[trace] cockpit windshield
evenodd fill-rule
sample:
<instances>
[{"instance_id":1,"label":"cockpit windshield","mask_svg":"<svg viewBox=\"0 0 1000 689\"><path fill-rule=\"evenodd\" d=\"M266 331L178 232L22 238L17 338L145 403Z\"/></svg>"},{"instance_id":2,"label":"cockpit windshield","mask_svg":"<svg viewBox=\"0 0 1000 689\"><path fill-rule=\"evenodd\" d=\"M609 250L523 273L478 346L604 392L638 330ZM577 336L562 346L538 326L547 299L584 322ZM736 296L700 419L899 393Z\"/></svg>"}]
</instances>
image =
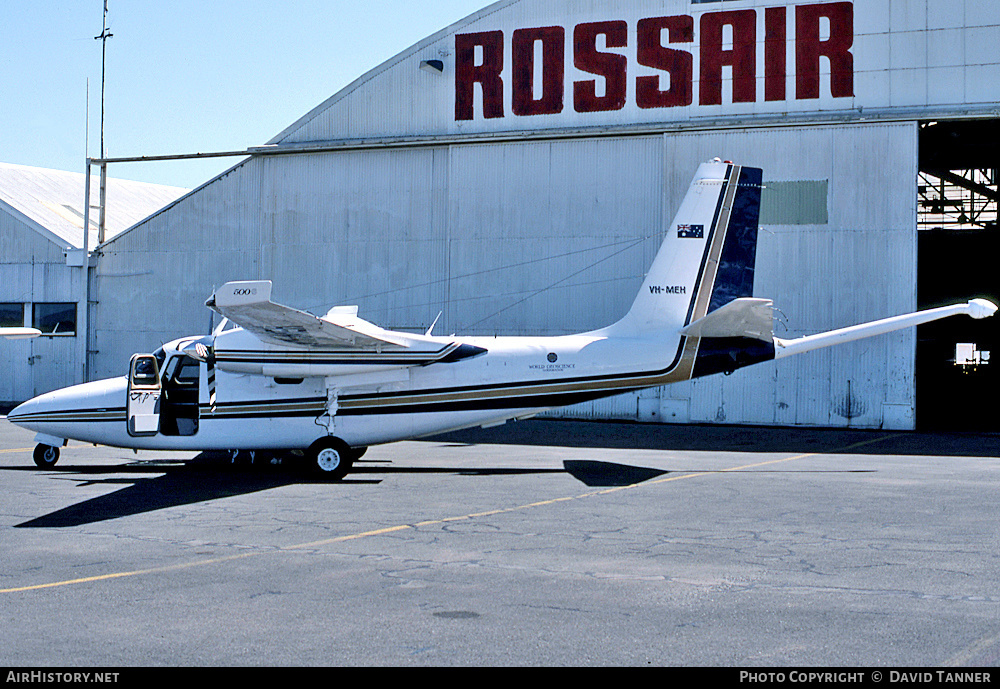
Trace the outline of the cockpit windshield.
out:
<instances>
[{"instance_id":1,"label":"cockpit windshield","mask_svg":"<svg viewBox=\"0 0 1000 689\"><path fill-rule=\"evenodd\" d=\"M165 351L161 346L152 354L156 360L161 371L165 361L166 355Z\"/></svg>"},{"instance_id":2,"label":"cockpit windshield","mask_svg":"<svg viewBox=\"0 0 1000 689\"><path fill-rule=\"evenodd\" d=\"M199 362L191 357L182 354L171 357L164 370L162 380L164 385L171 384L179 385L183 386L188 385L197 385L199 377Z\"/></svg>"}]
</instances>

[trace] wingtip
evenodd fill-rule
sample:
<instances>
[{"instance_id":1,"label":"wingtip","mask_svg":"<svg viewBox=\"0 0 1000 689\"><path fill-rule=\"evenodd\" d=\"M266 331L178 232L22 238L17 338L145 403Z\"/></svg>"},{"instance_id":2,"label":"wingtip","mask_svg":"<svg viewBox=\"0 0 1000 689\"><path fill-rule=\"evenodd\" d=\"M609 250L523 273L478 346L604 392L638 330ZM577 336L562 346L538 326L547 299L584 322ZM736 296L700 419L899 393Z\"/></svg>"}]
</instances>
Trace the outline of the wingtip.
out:
<instances>
[{"instance_id":1,"label":"wingtip","mask_svg":"<svg viewBox=\"0 0 1000 689\"><path fill-rule=\"evenodd\" d=\"M996 313L998 309L997 305L986 299L973 299L967 303L967 312L972 318L981 319L991 317Z\"/></svg>"}]
</instances>

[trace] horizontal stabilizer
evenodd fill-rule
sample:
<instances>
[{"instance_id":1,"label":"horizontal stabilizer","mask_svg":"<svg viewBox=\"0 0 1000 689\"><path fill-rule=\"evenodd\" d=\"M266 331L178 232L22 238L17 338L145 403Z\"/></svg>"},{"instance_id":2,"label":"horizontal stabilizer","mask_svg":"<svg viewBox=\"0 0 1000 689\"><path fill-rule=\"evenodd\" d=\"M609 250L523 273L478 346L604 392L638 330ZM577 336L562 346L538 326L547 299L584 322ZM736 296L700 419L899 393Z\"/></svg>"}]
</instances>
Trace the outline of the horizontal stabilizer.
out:
<instances>
[{"instance_id":1,"label":"horizontal stabilizer","mask_svg":"<svg viewBox=\"0 0 1000 689\"><path fill-rule=\"evenodd\" d=\"M840 344L916 326L956 315L967 315L975 319L981 319L993 316L997 310L997 306L985 299L974 299L967 303L952 305L889 318L822 333L789 340L775 338L775 358L781 358L833 345Z\"/></svg>"},{"instance_id":2,"label":"horizontal stabilizer","mask_svg":"<svg viewBox=\"0 0 1000 689\"><path fill-rule=\"evenodd\" d=\"M773 338L773 302L767 299L749 298L737 298L680 330L680 333L687 336L705 338L728 338L743 337L770 342Z\"/></svg>"},{"instance_id":3,"label":"horizontal stabilizer","mask_svg":"<svg viewBox=\"0 0 1000 689\"><path fill-rule=\"evenodd\" d=\"M357 317L357 307L337 307L329 311L323 318L270 301L272 281L244 281L226 283L206 302L207 306L264 341L279 344L289 344L306 347L344 347L364 349L378 349L387 345L409 348L412 340L399 334L390 332Z\"/></svg>"}]
</instances>

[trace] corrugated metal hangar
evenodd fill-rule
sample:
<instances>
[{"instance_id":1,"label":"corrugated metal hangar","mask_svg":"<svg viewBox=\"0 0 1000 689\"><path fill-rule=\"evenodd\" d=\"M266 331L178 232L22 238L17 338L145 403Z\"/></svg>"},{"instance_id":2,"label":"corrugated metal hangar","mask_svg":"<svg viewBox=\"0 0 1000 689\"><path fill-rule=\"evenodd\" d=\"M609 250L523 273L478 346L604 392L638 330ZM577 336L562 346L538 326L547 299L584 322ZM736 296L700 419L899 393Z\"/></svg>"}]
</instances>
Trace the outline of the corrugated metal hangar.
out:
<instances>
[{"instance_id":1,"label":"corrugated metal hangar","mask_svg":"<svg viewBox=\"0 0 1000 689\"><path fill-rule=\"evenodd\" d=\"M82 380L82 335L85 324L78 317L83 296L84 174L0 163L0 327L34 326L44 334L33 340L3 341L0 359L0 410L41 393ZM102 236L111 238L187 192L183 189L116 179L106 179L107 215L100 218L100 180L95 175L91 188L90 246L95 246Z\"/></svg>"},{"instance_id":2,"label":"corrugated metal hangar","mask_svg":"<svg viewBox=\"0 0 1000 689\"><path fill-rule=\"evenodd\" d=\"M441 311L436 331L466 334L560 334L607 326L626 312L698 164L715 156L765 170L755 294L773 299L783 314L778 336L798 336L971 297L999 297L986 261L995 256L1000 85L1000 20L994 0L840 0L501 0L415 45L353 82L224 174L99 247L91 291L90 378L122 375L133 351L148 351L179 335L206 332L212 323L203 303L217 285L237 279L272 279L276 301L316 312L337 304L359 304L361 316L388 328L425 330ZM574 416L659 421L913 429L917 424L996 429L997 417L987 353L997 336L990 321L944 325L886 336L675 386L583 405L563 412ZM978 366L955 356L958 344L972 344Z\"/></svg>"}]
</instances>

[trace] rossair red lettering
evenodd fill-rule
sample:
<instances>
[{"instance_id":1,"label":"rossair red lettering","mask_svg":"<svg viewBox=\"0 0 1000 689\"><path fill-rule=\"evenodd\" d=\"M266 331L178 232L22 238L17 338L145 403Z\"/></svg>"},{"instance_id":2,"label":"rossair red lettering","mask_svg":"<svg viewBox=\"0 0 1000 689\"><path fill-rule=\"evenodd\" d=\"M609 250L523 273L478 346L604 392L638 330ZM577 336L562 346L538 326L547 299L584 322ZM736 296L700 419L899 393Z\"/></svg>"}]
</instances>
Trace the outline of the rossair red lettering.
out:
<instances>
[{"instance_id":1,"label":"rossair red lettering","mask_svg":"<svg viewBox=\"0 0 1000 689\"><path fill-rule=\"evenodd\" d=\"M577 113L610 112L625 108L632 93L636 107L645 109L693 106L696 86L698 106L787 100L788 38L794 29L795 99L820 99L822 92L821 65L826 61L830 69L829 92L833 98L854 97L854 11L853 2L843 1L763 8L705 12L697 19L689 15L643 18L635 26L636 77L629 81L630 64L623 50L629 47L630 27L622 20L581 23L571 30L558 26L518 29L511 34L509 56L505 51L507 37L500 31L456 35L455 120L505 118L505 95L515 116L555 115L570 106ZM572 51L572 63L579 75L576 80L567 80L567 50ZM758 51L763 51L763 90L758 95ZM694 46L697 45L698 75L694 75ZM504 82L504 67L510 67L509 85ZM759 20L763 28L762 40L758 40Z\"/></svg>"},{"instance_id":2,"label":"rossair red lettering","mask_svg":"<svg viewBox=\"0 0 1000 689\"><path fill-rule=\"evenodd\" d=\"M527 116L559 113L563 110L565 57L565 30L561 27L544 27L532 29L522 29L514 32L512 41L513 73L513 111L515 115ZM542 61L540 94L536 98L535 69L535 45L540 46Z\"/></svg>"},{"instance_id":3,"label":"rossair red lettering","mask_svg":"<svg viewBox=\"0 0 1000 689\"><path fill-rule=\"evenodd\" d=\"M623 48L627 46L628 30L627 22L622 21L579 24L574 31L574 64L578 70L604 78L604 95L598 95L597 80L580 81L574 82L574 108L576 112L595 112L621 110L625 105L627 92L627 58L619 54L599 51L597 45L597 36L604 36L605 48Z\"/></svg>"},{"instance_id":4,"label":"rossair red lettering","mask_svg":"<svg viewBox=\"0 0 1000 689\"><path fill-rule=\"evenodd\" d=\"M722 102L723 66L732 68L732 102L756 102L756 10L742 10L738 11L705 13L701 18L702 43L700 52L701 78L699 101L700 105L716 105ZM724 27L732 27L732 48L724 49Z\"/></svg>"},{"instance_id":5,"label":"rossair red lettering","mask_svg":"<svg viewBox=\"0 0 1000 689\"><path fill-rule=\"evenodd\" d=\"M477 84L481 86L483 106L483 116L488 119L504 117L502 69L504 65L504 39L502 30L501 31L456 35L456 120L471 120L474 116L475 89ZM477 47L481 50L482 56L480 64L476 63Z\"/></svg>"},{"instance_id":6,"label":"rossair red lettering","mask_svg":"<svg viewBox=\"0 0 1000 689\"><path fill-rule=\"evenodd\" d=\"M636 81L636 98L638 107L646 109L684 106L692 104L693 58L690 52L664 47L662 41L665 33L668 44L691 43L694 37L693 20L690 16L682 15L639 20L637 29L638 35L637 60L640 65L656 69L664 73L666 77L654 76L639 76ZM668 83L667 88L661 88L664 78Z\"/></svg>"},{"instance_id":7,"label":"rossair red lettering","mask_svg":"<svg viewBox=\"0 0 1000 689\"><path fill-rule=\"evenodd\" d=\"M796 95L797 99L814 99L820 97L820 56L829 58L831 69L831 92L834 97L849 97L854 95L854 79L853 56L850 52L853 42L854 6L849 1L829 4L808 5L796 7L796 62L797 66ZM830 34L827 40L820 40L822 19L828 20Z\"/></svg>"},{"instance_id":8,"label":"rossair red lettering","mask_svg":"<svg viewBox=\"0 0 1000 689\"><path fill-rule=\"evenodd\" d=\"M765 78L764 93L766 101L784 101L786 97L787 60L786 54L787 21L785 7L773 7L765 9L765 35L764 39L765 61Z\"/></svg>"}]
</instances>

